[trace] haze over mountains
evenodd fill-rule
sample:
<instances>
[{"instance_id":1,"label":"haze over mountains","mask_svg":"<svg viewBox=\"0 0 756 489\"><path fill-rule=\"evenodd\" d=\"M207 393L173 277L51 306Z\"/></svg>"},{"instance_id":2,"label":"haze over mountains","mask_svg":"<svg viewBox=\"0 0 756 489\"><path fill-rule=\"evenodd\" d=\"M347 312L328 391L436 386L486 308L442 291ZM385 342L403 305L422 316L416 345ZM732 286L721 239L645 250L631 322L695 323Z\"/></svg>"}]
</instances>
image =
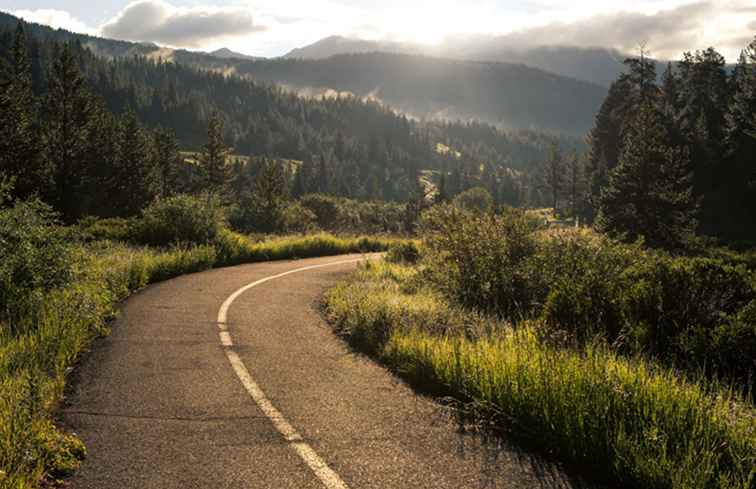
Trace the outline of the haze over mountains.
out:
<instances>
[{"instance_id":1,"label":"haze over mountains","mask_svg":"<svg viewBox=\"0 0 756 489\"><path fill-rule=\"evenodd\" d=\"M378 101L401 113L418 118L478 120L511 129L534 129L581 136L591 127L595 113L606 94L606 85L620 72L622 56L612 50L571 48L536 48L525 50L499 50L492 40L458 42L452 50L451 42L433 49L425 49L413 44L387 43L332 37L291 52L281 58L263 59L245 55L225 48L208 53L167 48L151 43L138 43L107 39L30 24L42 36L51 36L58 40L78 40L96 55L110 58L138 56L175 62L201 69L243 76L264 82L281 85L303 95L313 96L347 94ZM0 25L14 26L18 19L8 14L1 14Z\"/></svg>"},{"instance_id":2,"label":"haze over mountains","mask_svg":"<svg viewBox=\"0 0 756 489\"><path fill-rule=\"evenodd\" d=\"M491 37L487 36L449 39L437 46L385 41L376 41L356 39L339 36L330 36L310 45L295 49L288 53L283 57L302 59L322 59L339 54L381 52L412 54L420 54L437 57L478 61L490 61L522 64L561 75L606 86L616 79L623 68L622 62L628 56L615 49L601 48L588 48L564 46L517 46L504 37Z\"/></svg>"}]
</instances>

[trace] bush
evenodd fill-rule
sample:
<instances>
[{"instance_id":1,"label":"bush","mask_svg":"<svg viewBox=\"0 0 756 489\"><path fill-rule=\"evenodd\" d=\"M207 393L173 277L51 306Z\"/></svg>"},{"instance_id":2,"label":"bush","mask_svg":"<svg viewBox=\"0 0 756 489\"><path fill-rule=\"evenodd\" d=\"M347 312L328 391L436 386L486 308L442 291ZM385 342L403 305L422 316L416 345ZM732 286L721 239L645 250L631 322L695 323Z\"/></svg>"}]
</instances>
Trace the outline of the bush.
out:
<instances>
[{"instance_id":1,"label":"bush","mask_svg":"<svg viewBox=\"0 0 756 489\"><path fill-rule=\"evenodd\" d=\"M465 306L511 318L524 316L533 309L532 297L537 278L526 263L537 251L537 243L533 233L536 225L520 211L510 210L502 215L476 215L449 205L441 205L433 208L423 215L420 230L427 252L428 278L444 292Z\"/></svg>"},{"instance_id":2,"label":"bush","mask_svg":"<svg viewBox=\"0 0 756 489\"><path fill-rule=\"evenodd\" d=\"M419 244L414 241L401 241L403 242L398 242L390 246L386 257L389 262L395 263L414 264L420 259L420 255Z\"/></svg>"},{"instance_id":3,"label":"bush","mask_svg":"<svg viewBox=\"0 0 756 489\"><path fill-rule=\"evenodd\" d=\"M453 199L453 203L461 209L473 212L488 212L493 209L494 203L493 199L489 192L484 187L474 187L459 194Z\"/></svg>"},{"instance_id":4,"label":"bush","mask_svg":"<svg viewBox=\"0 0 756 489\"><path fill-rule=\"evenodd\" d=\"M27 303L26 298L36 292L42 292L65 286L73 280L76 265L73 248L66 241L63 229L55 225L55 216L50 207L37 201L31 202L17 202L11 207L0 210L0 319L17 314Z\"/></svg>"},{"instance_id":5,"label":"bush","mask_svg":"<svg viewBox=\"0 0 756 489\"><path fill-rule=\"evenodd\" d=\"M223 214L220 203L217 197L209 195L200 197L185 195L179 195L155 201L144 210L142 216L135 225L135 239L142 244L158 246L165 246L179 244L207 244L213 241L223 228Z\"/></svg>"},{"instance_id":6,"label":"bush","mask_svg":"<svg viewBox=\"0 0 756 489\"><path fill-rule=\"evenodd\" d=\"M305 207L299 202L294 202L286 206L283 210L280 217L281 227L285 232L294 233L305 233L313 231L317 228L316 223L317 216L309 209Z\"/></svg>"},{"instance_id":7,"label":"bush","mask_svg":"<svg viewBox=\"0 0 756 489\"><path fill-rule=\"evenodd\" d=\"M309 194L302 197L299 201L301 205L313 213L318 228L331 232L372 233L400 233L405 231L403 224L404 208L401 204L386 202L365 202L319 194Z\"/></svg>"},{"instance_id":8,"label":"bush","mask_svg":"<svg viewBox=\"0 0 756 489\"><path fill-rule=\"evenodd\" d=\"M316 223L319 228L327 230L331 230L335 228L340 220L341 215L337 198L321 194L309 194L302 197L299 202L305 208L311 212L315 217Z\"/></svg>"},{"instance_id":9,"label":"bush","mask_svg":"<svg viewBox=\"0 0 756 489\"><path fill-rule=\"evenodd\" d=\"M134 234L135 223L133 219L119 218L112 218L100 219L92 216L80 220L78 224L79 234L81 238L85 241L107 240L114 241L127 241L131 240Z\"/></svg>"},{"instance_id":10,"label":"bush","mask_svg":"<svg viewBox=\"0 0 756 489\"><path fill-rule=\"evenodd\" d=\"M703 369L711 376L738 382L748 387L756 374L756 363L749 352L756 351L756 322L753 310L756 297L756 279L753 272L731 260L695 257L674 257L662 252L647 251L639 244L622 244L589 232L566 230L534 232L537 227L520 212L509 211L499 216L467 212L453 206L438 206L425 214L421 229L424 240L424 274L430 283L463 306L514 321L537 318L541 339L574 346L584 346L599 338L627 355L643 354L695 374Z\"/></svg>"},{"instance_id":11,"label":"bush","mask_svg":"<svg viewBox=\"0 0 756 489\"><path fill-rule=\"evenodd\" d=\"M733 342L738 342L740 351L754 351L756 344L756 319L750 311L756 296L752 275L742 266L735 267L716 260L705 258L673 258L663 255L657 255L639 262L626 271L629 333L636 350L642 350L672 361L677 365L693 369L706 369L731 377L735 374L742 378L755 372L753 359L743 362L741 353L733 351Z\"/></svg>"},{"instance_id":12,"label":"bush","mask_svg":"<svg viewBox=\"0 0 756 489\"><path fill-rule=\"evenodd\" d=\"M615 344L621 341L627 324L626 306L622 298L628 286L623 272L644 253L639 246L621 245L604 238L567 231L558 231L541 238L538 253L531 262L532 273L541 279L533 301L542 305L539 313L546 337L559 340L576 341L580 345L599 337Z\"/></svg>"}]
</instances>

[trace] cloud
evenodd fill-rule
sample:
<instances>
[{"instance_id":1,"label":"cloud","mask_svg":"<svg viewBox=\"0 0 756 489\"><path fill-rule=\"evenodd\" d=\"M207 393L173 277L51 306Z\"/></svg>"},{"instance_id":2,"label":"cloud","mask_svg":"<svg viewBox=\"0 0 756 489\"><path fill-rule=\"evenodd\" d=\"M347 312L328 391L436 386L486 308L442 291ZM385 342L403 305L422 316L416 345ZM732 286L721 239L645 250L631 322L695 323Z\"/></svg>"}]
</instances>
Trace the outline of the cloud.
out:
<instances>
[{"instance_id":1,"label":"cloud","mask_svg":"<svg viewBox=\"0 0 756 489\"><path fill-rule=\"evenodd\" d=\"M753 32L755 9L746 6L746 2L742 0L709 0L690 3L652 13L621 11L593 16L567 23L556 22L505 35L502 39L514 47L526 47L538 45L568 45L588 47L612 47L625 52L633 52L644 42L654 57L676 58L684 51L714 46L731 58L744 47L736 43Z\"/></svg>"},{"instance_id":2,"label":"cloud","mask_svg":"<svg viewBox=\"0 0 756 489\"><path fill-rule=\"evenodd\" d=\"M74 17L69 13L65 11L53 9L42 9L32 10L23 9L12 11L10 13L29 22L47 25L57 29L58 28L80 33L95 34L96 30L89 27L83 22Z\"/></svg>"},{"instance_id":3,"label":"cloud","mask_svg":"<svg viewBox=\"0 0 756 489\"><path fill-rule=\"evenodd\" d=\"M161 0L138 0L129 4L116 16L101 27L101 34L107 37L133 41L147 41L179 47L187 47L200 48L206 45L220 40L250 35L268 29L264 25L258 22L250 9L241 7L226 7L202 6L187 8L175 7Z\"/></svg>"}]
</instances>

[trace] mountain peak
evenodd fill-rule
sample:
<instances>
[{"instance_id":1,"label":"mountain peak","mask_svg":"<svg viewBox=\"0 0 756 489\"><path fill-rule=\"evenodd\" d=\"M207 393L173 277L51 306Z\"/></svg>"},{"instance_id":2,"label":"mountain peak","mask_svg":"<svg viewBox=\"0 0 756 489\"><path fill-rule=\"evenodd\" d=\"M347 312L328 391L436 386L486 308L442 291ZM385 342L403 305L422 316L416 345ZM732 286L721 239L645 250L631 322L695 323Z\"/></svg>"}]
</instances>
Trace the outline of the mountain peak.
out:
<instances>
[{"instance_id":1,"label":"mountain peak","mask_svg":"<svg viewBox=\"0 0 756 489\"><path fill-rule=\"evenodd\" d=\"M248 60L255 59L255 57L233 51L226 47L224 47L209 53L212 56L223 59L243 59Z\"/></svg>"}]
</instances>

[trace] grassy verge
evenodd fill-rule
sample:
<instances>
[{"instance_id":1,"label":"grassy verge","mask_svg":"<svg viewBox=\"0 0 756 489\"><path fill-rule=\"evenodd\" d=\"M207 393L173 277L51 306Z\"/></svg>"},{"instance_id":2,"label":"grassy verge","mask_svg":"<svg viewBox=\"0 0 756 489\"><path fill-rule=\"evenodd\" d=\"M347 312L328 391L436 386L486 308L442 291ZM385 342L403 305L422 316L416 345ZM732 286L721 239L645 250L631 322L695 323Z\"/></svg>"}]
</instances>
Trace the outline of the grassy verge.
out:
<instances>
[{"instance_id":1,"label":"grassy verge","mask_svg":"<svg viewBox=\"0 0 756 489\"><path fill-rule=\"evenodd\" d=\"M352 280L334 288L327 297L327 313L338 329L360 348L373 354L406 378L443 395L451 395L474 406L477 413L525 443L542 450L594 476L626 487L751 489L756 482L756 413L753 406L734 393L715 389L703 379L699 382L687 381L673 372L638 358L625 358L596 343L582 350L552 347L538 340L535 322L524 322L517 329L453 307L439 294L423 286L414 268L386 263L366 264Z\"/></svg>"},{"instance_id":2,"label":"grassy verge","mask_svg":"<svg viewBox=\"0 0 756 489\"><path fill-rule=\"evenodd\" d=\"M0 325L0 489L36 488L44 478L56 481L76 468L85 451L83 444L73 435L61 432L53 423L55 409L63 396L66 374L94 337L107 332L104 322L114 315L117 302L145 285L187 273L243 263L385 250L393 240L386 238L340 238L325 234L279 238L257 243L241 235L224 230L212 244L159 250L145 247L137 248L113 242L95 242L76 250L75 278L63 288L43 291L31 291L22 301L15 301L13 314Z\"/></svg>"}]
</instances>

